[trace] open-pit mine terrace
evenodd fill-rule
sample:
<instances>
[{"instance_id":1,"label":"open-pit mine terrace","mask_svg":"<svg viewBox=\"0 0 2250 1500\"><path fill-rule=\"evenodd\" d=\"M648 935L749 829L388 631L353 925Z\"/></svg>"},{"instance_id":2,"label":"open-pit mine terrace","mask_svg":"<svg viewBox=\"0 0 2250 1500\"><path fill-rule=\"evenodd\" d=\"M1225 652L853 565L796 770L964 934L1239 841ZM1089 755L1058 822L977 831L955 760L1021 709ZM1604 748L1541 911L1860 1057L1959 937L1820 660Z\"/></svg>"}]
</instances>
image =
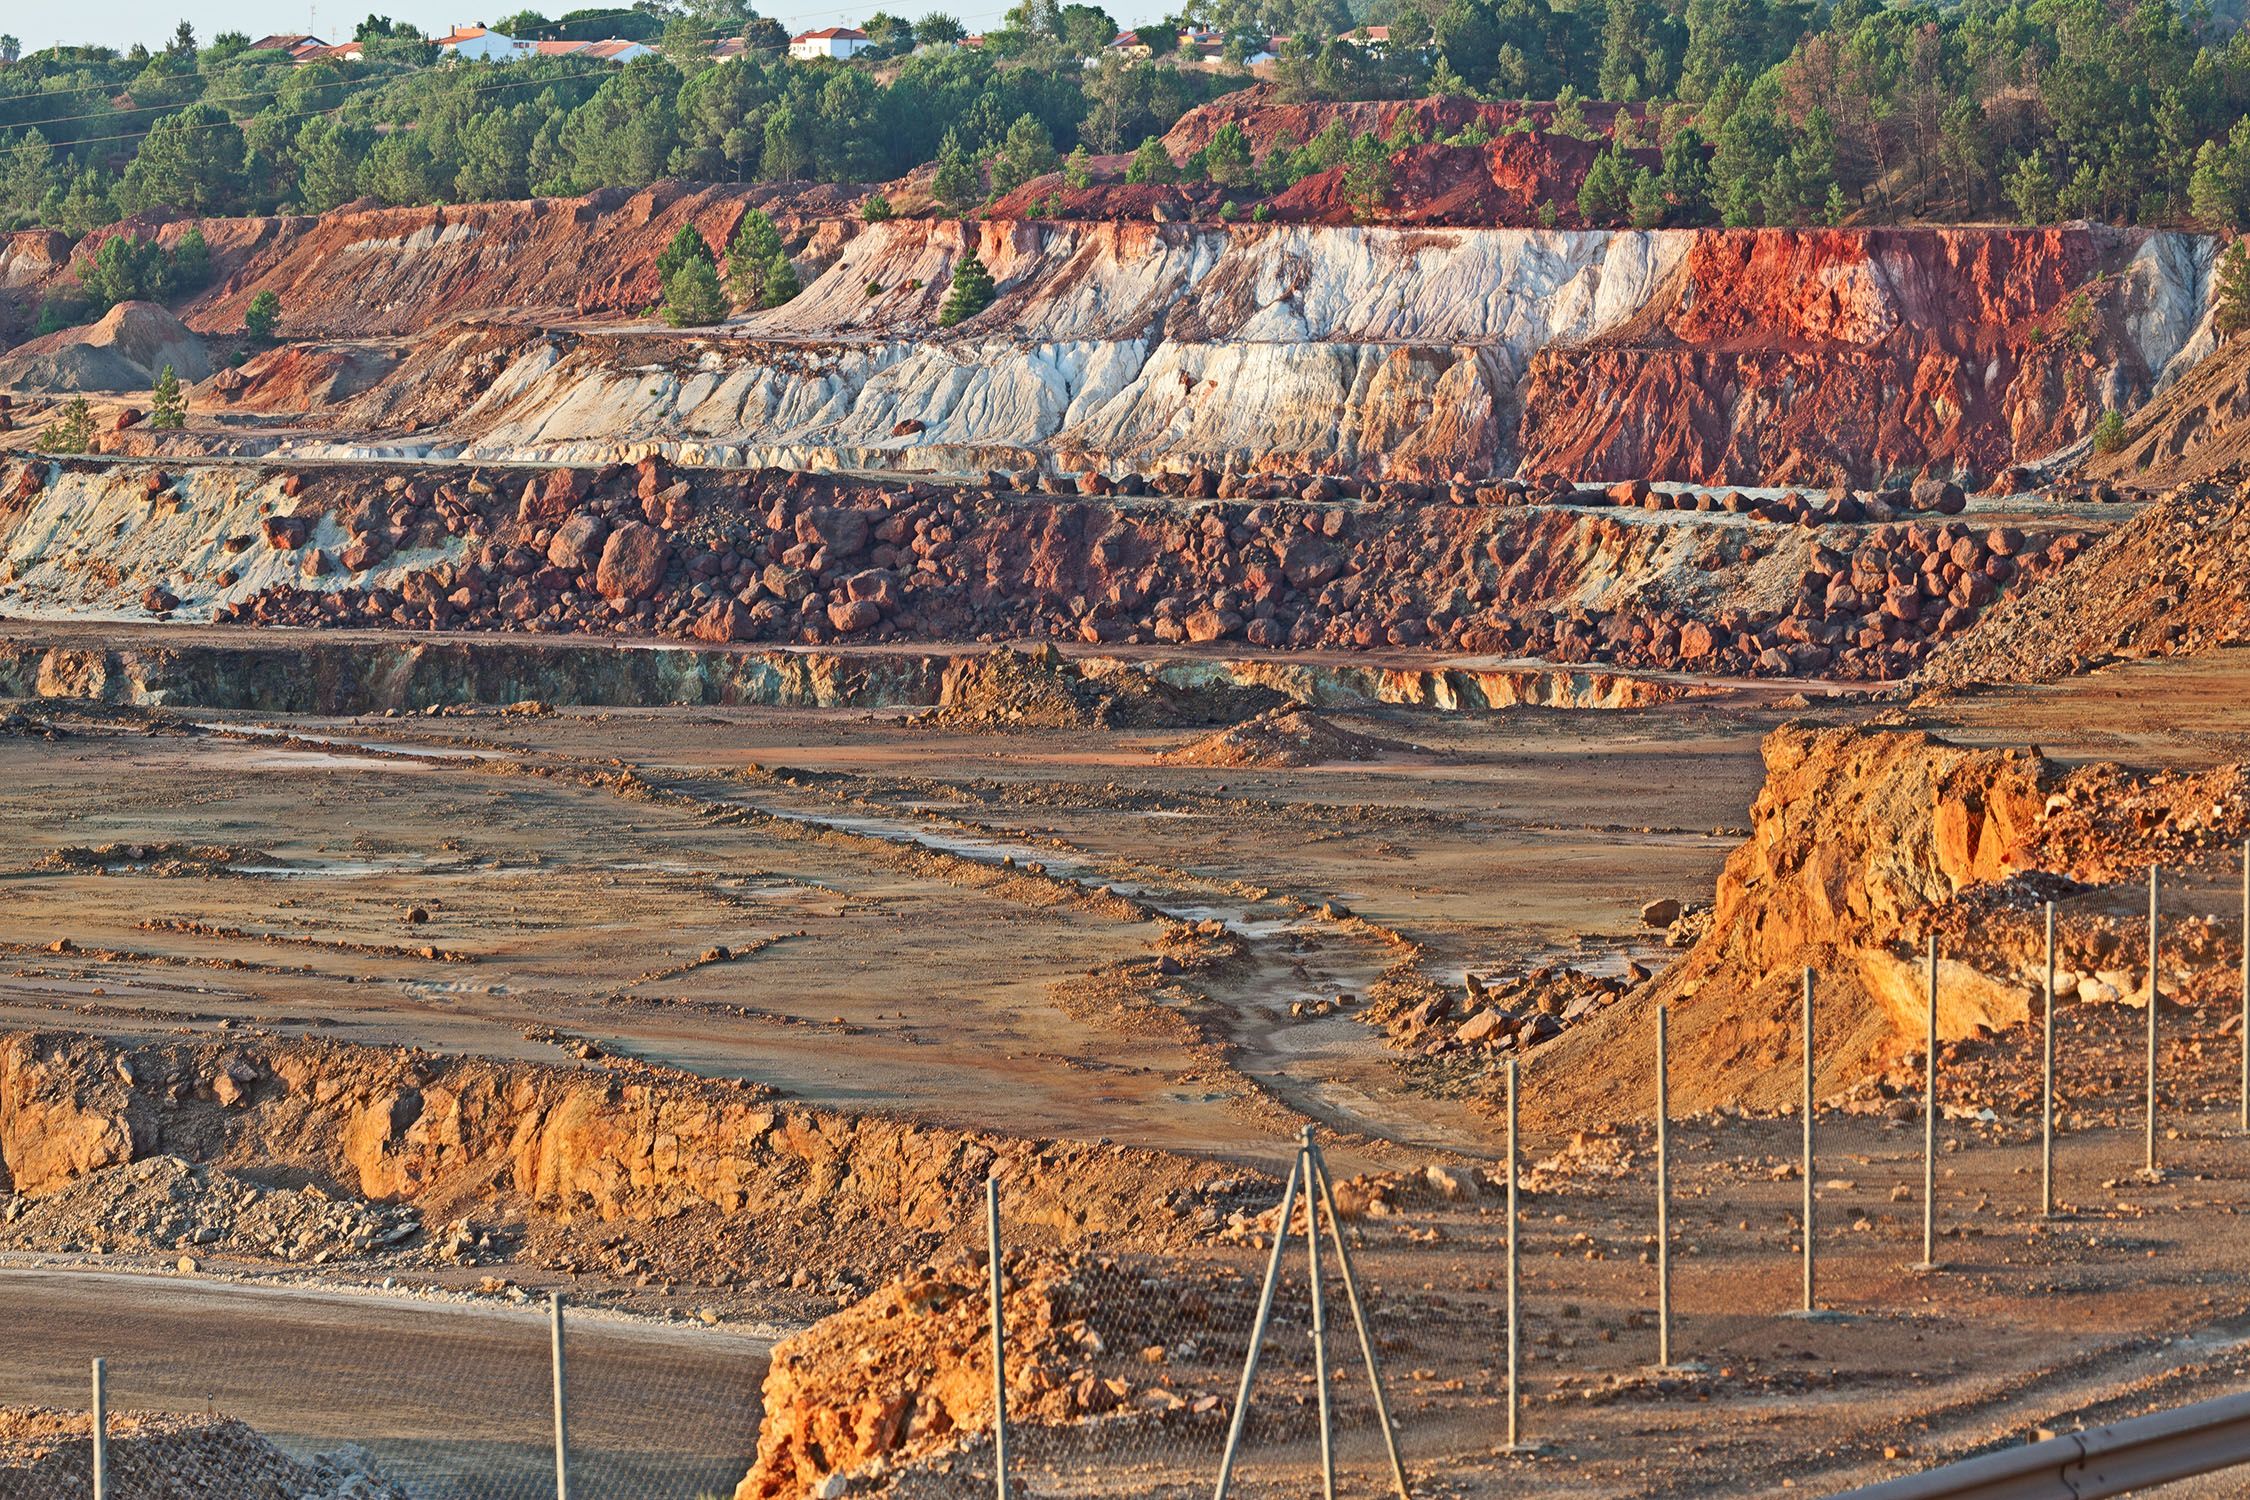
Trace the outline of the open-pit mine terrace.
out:
<instances>
[{"instance_id":1,"label":"open-pit mine terrace","mask_svg":"<svg viewBox=\"0 0 2250 1500\"><path fill-rule=\"evenodd\" d=\"M217 279L175 314L143 303L0 355L0 890L0 1475L76 1473L88 1439L66 1414L92 1355L115 1360L131 1464L186 1442L288 1473L349 1440L375 1470L444 1497L544 1482L533 1298L564 1290L587 1320L586 1472L621 1493L984 1493L976 1318L984 1181L1000 1175L1011 1244L1011 1396L1031 1490L1136 1494L1207 1489L1280 1177L1302 1126L1324 1140L1379 1325L1416 1492L1598 1496L1818 1492L2239 1383L2247 1333L2237 1081L2250 504L2227 472L2238 351L2213 337L2211 239L2098 228L1650 231L855 218L850 192L665 187L575 200L204 223ZM808 284L791 304L690 332L650 325L654 255L682 222L722 244L749 205L774 211ZM1505 1067L1524 1085L1529 1458L1497 1455ZM1818 972L1823 1295L1852 1321L1776 1324L1796 1296L1799 984ZM1670 1016L1680 1342L1699 1368L1652 1375L1651 1033ZM2059 904L2063 1215L2036 1215L2042 902ZM1919 1275L1922 945L1941 944L1941 1272ZM1310 1361L1292 1323L1244 1492L1276 1493L1311 1477ZM2159 1016L2163 1178L2138 1181L2143 1017ZM36 295L65 275L68 248L36 234L0 243L0 286ZM955 259L974 243L1001 295L956 330L933 326ZM40 453L34 437L80 391L100 418L93 452ZM184 429L138 420L159 363L195 375ZM249 297L280 294L286 341L229 362ZM2168 913L2152 1002L2136 922L2152 863ZM1379 1479L1358 1395L1341 1397L1347 1469ZM381 1383L338 1377L343 1331L370 1340ZM2110 410L2128 414L2127 460L2087 442ZM203 1312L253 1331L204 1348Z\"/></svg>"}]
</instances>

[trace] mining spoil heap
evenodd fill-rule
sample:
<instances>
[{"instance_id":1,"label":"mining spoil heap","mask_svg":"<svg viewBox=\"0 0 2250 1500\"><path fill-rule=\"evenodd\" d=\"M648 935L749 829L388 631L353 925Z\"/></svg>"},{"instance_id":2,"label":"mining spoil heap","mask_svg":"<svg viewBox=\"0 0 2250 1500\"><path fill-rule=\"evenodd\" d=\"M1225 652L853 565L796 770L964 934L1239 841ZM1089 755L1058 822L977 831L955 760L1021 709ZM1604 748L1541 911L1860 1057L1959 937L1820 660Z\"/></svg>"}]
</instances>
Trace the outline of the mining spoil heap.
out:
<instances>
[{"instance_id":1,"label":"mining spoil heap","mask_svg":"<svg viewBox=\"0 0 2250 1500\"><path fill-rule=\"evenodd\" d=\"M2019 1435L2235 1388L2244 1374L2238 1106L2241 847L2250 830L2241 347L2215 333L2215 237L2095 226L1634 230L1568 208L1596 150L1539 107L1445 99L1299 106L1254 89L1181 118L1170 149L1418 126L1377 203L1316 172L1240 223L1211 186L1040 177L968 219L938 213L921 178L872 187L670 185L523 202L138 225L210 246L207 288L0 349L0 861L11 909L0 951L0 1494L83 1484L91 1430L69 1411L92 1355L121 1356L120 1474L224 1461L280 1494L363 1494L544 1472L543 1387L499 1373L459 1411L460 1369L501 1370L549 1290L585 1309L589 1483L768 1498L989 1493L993 1453L984 1184L1000 1181L1010 1436L1027 1481L1143 1495L1209 1485L1299 1130L1324 1141L1417 1492L1713 1496L1866 1483ZM724 245L750 209L771 214L806 284L790 302L692 330L654 323L655 257L683 224ZM1243 1483L1276 1494L1317 1477L1309 1299L1292 1262ZM1525 1130L1527 1421L1568 1455L1498 1456L1508 1070ZM1695 1366L1651 1373L1653 1033L1668 1020L1679 1347ZM1852 1324L1772 1322L1798 1295L1800 998L1813 971L1822 1284ZM1919 1275L1926 953L1938 945L1940 1274ZM2057 904L2061 1218L2037 1213L2047 901ZM69 282L90 247L39 231L0 240L0 287L24 307ZM1347 1476L1388 1483L1366 1388L1333 1382ZM2155 1016L2164 1174L2141 1181L2143 1027ZM998 284L989 308L940 328L946 284L972 249ZM262 292L286 309L280 342L250 348L235 331ZM145 419L163 365L189 382L184 426ZM2166 912L2152 984L2139 921L2153 864ZM329 1355L344 1327L378 1340L343 1380ZM92 440L62 454L46 434L83 409ZM224 1315L255 1360L197 1336Z\"/></svg>"}]
</instances>

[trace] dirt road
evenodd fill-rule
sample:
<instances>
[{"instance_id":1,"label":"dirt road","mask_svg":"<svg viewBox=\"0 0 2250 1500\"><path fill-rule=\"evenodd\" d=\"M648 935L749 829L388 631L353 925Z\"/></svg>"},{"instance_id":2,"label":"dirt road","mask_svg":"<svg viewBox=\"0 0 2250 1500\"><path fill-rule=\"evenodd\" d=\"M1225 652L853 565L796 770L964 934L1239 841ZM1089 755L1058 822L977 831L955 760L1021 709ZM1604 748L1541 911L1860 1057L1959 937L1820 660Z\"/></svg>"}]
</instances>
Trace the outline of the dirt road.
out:
<instances>
[{"instance_id":1,"label":"dirt road","mask_svg":"<svg viewBox=\"0 0 2250 1500\"><path fill-rule=\"evenodd\" d=\"M353 1441L374 1453L384 1471L434 1500L500 1500L553 1494L547 1321L542 1309L438 1302L292 1286L259 1285L16 1264L0 1266L0 1401L84 1409L91 1358L107 1360L112 1405L119 1410L219 1411L245 1419L300 1458ZM734 1332L657 1324L579 1312L568 1316L573 1464L584 1493L627 1500L686 1500L705 1492L728 1493L749 1465L768 1341Z\"/></svg>"}]
</instances>

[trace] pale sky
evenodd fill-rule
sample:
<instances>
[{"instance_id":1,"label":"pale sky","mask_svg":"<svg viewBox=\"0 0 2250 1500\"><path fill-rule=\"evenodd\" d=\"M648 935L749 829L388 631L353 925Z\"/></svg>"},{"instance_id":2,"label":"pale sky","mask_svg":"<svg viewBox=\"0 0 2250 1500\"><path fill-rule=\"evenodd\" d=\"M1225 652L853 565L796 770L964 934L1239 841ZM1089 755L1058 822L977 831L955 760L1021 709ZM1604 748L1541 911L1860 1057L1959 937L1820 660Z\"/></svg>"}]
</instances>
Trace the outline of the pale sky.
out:
<instances>
[{"instance_id":1,"label":"pale sky","mask_svg":"<svg viewBox=\"0 0 2250 1500\"><path fill-rule=\"evenodd\" d=\"M308 31L330 42L345 40L369 11L419 23L427 34L442 34L454 21L490 21L525 7L526 0L316 0L310 7L302 0L76 0L69 5L35 4L28 0L7 0L0 4L0 32L17 36L27 52L59 43L108 45L123 50L138 40L153 49L167 40L180 18L189 20L204 43L221 30L242 30L254 38L273 33ZM972 33L999 24L1012 0L895 0L839 5L836 0L768 0L756 7L794 32L824 25L852 23L884 8L911 18L939 10L954 14ZM1157 0L1135 0L1107 6L1121 25L1130 26L1164 12ZM575 8L592 8L605 0L571 0L542 5L531 4L551 16Z\"/></svg>"}]
</instances>

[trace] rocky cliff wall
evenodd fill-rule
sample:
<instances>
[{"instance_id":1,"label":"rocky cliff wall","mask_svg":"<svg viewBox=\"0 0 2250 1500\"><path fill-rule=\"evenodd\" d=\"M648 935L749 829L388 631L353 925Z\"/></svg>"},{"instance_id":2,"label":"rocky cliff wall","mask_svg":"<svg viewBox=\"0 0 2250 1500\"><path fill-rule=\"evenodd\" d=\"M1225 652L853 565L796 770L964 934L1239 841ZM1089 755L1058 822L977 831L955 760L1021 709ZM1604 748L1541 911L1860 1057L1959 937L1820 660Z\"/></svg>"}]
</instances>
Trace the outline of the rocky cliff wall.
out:
<instances>
[{"instance_id":1,"label":"rocky cliff wall","mask_svg":"<svg viewBox=\"0 0 2250 1500\"><path fill-rule=\"evenodd\" d=\"M1969 748L1909 727L1817 729L1787 725L1765 741L1766 781L1751 808L1751 831L1721 872L1708 929L1692 950L1634 999L1569 1032L1534 1064L1535 1094L1561 1118L1579 1107L1603 1115L1619 1095L1645 1099L1645 1030L1655 1003L1672 1008L1674 1101L1685 1110L1737 1103L1786 1108L1795 1098L1801 973L1817 972L1819 1089L1825 1095L1847 1089L1918 1043L1928 1020L1927 939L1939 939L1939 1034L1947 1043L2022 1024L2039 1014L2038 899L2066 902L2063 964L2117 969L2126 1000L2147 983L2132 916L2114 923L2099 892L2121 886L2120 912L2137 910L2139 882L2151 862L2174 872L2209 864L2231 884L2250 810L2244 766L2142 774L2105 762L2066 767L2031 750ZM2241 951L2191 920L2167 938L2165 997L2229 998Z\"/></svg>"},{"instance_id":2,"label":"rocky cliff wall","mask_svg":"<svg viewBox=\"0 0 2250 1500\"><path fill-rule=\"evenodd\" d=\"M663 447L690 459L961 470L1003 463L1163 470L1196 466L1403 474L1554 472L1595 479L1647 476L1717 483L1871 481L1923 471L1988 474L2076 443L2105 409L2132 410L2204 347L2210 248L2189 237L2094 230L1744 231L1413 230L919 221L854 232L803 298L728 326L726 340L587 340L533 345L434 440L468 456L602 460ZM1002 286L994 307L948 335L933 328L953 262L972 236Z\"/></svg>"},{"instance_id":3,"label":"rocky cliff wall","mask_svg":"<svg viewBox=\"0 0 2250 1500\"><path fill-rule=\"evenodd\" d=\"M573 1069L306 1043L137 1044L21 1033L0 1038L0 1188L33 1197L53 1193L91 1174L160 1153L213 1164L295 1168L338 1195L419 1205L428 1221L466 1206L501 1206L536 1223L588 1218L632 1227L702 1213L712 1225L709 1248L744 1250L732 1267L784 1264L753 1255L759 1243L786 1244L810 1266L873 1269L973 1224L988 1172L1008 1174L1011 1222L1053 1242L1099 1234L1152 1248L1192 1234L1173 1201L1223 1176L1223 1169L1165 1154L1065 1143L1022 1142L791 1106L762 1089L629 1064Z\"/></svg>"},{"instance_id":4,"label":"rocky cliff wall","mask_svg":"<svg viewBox=\"0 0 2250 1500\"><path fill-rule=\"evenodd\" d=\"M223 279L186 311L190 326L231 330L256 291L280 293L287 333L318 338L414 337L429 348L296 449L307 454L599 461L659 450L689 461L953 471L999 466L1179 470L1201 465L1399 475L1526 472L1744 483L1993 471L2079 442L2104 409L2132 410L2206 351L2212 242L2202 237L2104 228L1666 231L916 219L864 224L818 194L664 185L635 194L429 210L357 210L310 220L233 221L208 227ZM685 222L721 245L747 206L780 209L809 286L796 301L700 332L633 322L655 300L654 253ZM994 306L952 330L935 326L954 265L972 244L1000 282ZM505 337L443 325L479 315L552 332Z\"/></svg>"}]
</instances>

